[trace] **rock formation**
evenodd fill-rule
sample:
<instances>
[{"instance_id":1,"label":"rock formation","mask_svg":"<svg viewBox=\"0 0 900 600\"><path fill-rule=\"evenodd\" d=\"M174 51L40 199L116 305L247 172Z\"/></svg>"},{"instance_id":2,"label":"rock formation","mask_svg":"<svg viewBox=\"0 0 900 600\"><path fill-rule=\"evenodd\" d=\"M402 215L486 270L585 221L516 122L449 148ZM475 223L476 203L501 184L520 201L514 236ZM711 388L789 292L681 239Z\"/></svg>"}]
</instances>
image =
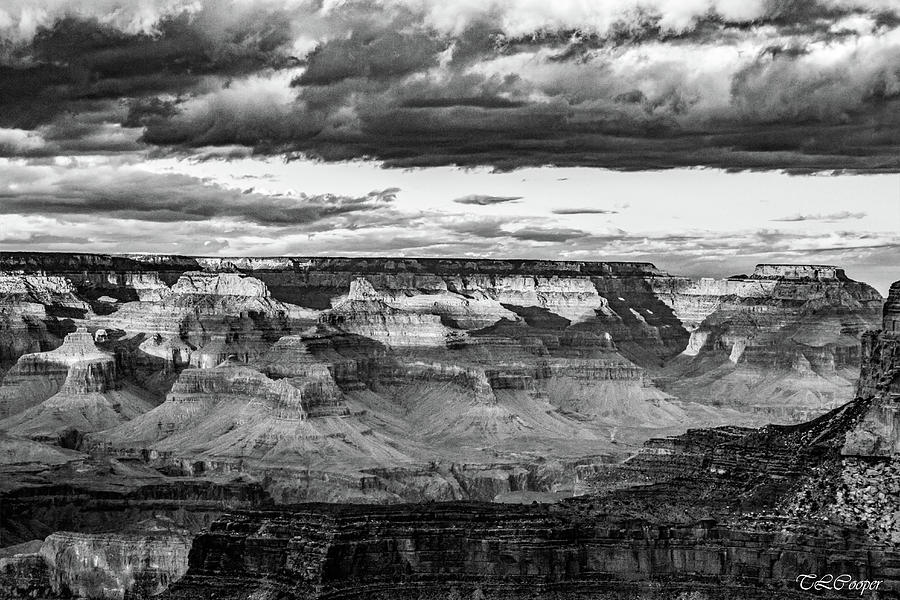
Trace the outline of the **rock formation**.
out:
<instances>
[{"instance_id":1,"label":"rock formation","mask_svg":"<svg viewBox=\"0 0 900 600\"><path fill-rule=\"evenodd\" d=\"M139 534L88 534L68 532L53 533L39 545L33 544L0 559L0 589L6 597L14 598L41 590L43 597L69 597L114 600L149 597L162 591L183 575L186 569L190 541L185 532L152 531Z\"/></svg>"},{"instance_id":2,"label":"rock formation","mask_svg":"<svg viewBox=\"0 0 900 600\"><path fill-rule=\"evenodd\" d=\"M140 345L140 350L150 356L163 359L173 368L190 363L193 367L210 368L230 359L246 362L261 355L270 344L283 334L289 332L291 319L308 317L307 313L272 299L265 285L259 280L236 273L211 273L190 271L181 274L173 286L153 300L126 303L100 321L107 327L148 334L148 338Z\"/></svg>"},{"instance_id":3,"label":"rock formation","mask_svg":"<svg viewBox=\"0 0 900 600\"><path fill-rule=\"evenodd\" d=\"M823 266L759 265L749 277L739 276L720 281L704 280L676 285L670 294L662 295L692 334L682 357L670 362L660 375L666 391L682 398L724 404L762 413L774 421L791 422L813 417L850 399L860 362L859 339L863 332L879 325L882 300L877 292L864 284L850 280L839 268Z\"/></svg>"},{"instance_id":4,"label":"rock formation","mask_svg":"<svg viewBox=\"0 0 900 600\"><path fill-rule=\"evenodd\" d=\"M119 390L115 358L111 354L101 351L95 344L93 335L84 328L67 335L61 347L48 352L24 355L7 375L0 390L5 407L10 416L0 421L0 429L10 434L54 441L61 436L107 429L148 410L152 407L151 400L135 389Z\"/></svg>"},{"instance_id":5,"label":"rock formation","mask_svg":"<svg viewBox=\"0 0 900 600\"><path fill-rule=\"evenodd\" d=\"M297 474L283 468L288 456L302 456L303 473L320 472L300 497L361 497L383 500L418 499L426 488L438 498L491 498L511 492L565 493L577 463L623 459L648 438L699 426L787 421L818 414L850 397L857 336L878 298L870 289L829 268L761 267L750 277L697 281L669 275L645 263L383 259L193 259L161 256L29 255L0 253L0 266L64 295L36 294L32 299L41 310L74 298L85 309L65 325L104 333L95 344L113 359L117 382L103 393L115 415L83 406L68 433L44 411L36 427L7 423L13 433L79 446L86 432L93 453L135 456L154 451L158 461L193 474L195 462L215 472L236 468L268 470L272 491ZM225 381L238 365L252 370L256 379L299 391L304 419L296 430L253 418L211 417L199 437L170 429L183 407L166 416L172 403L133 423L124 422L172 396L200 368ZM0 389L9 418L61 391L70 371L66 366L53 373L47 365L37 378L12 369ZM227 394L243 412L259 388ZM542 460L554 461L554 477L519 477L547 469ZM66 394L53 401L77 397L101 407L100 398ZM226 443L232 443L218 462L212 454ZM491 484L469 484L489 472ZM95 378L87 369L72 381ZM760 380L762 370L778 375Z\"/></svg>"},{"instance_id":6,"label":"rock formation","mask_svg":"<svg viewBox=\"0 0 900 600\"><path fill-rule=\"evenodd\" d=\"M445 347L453 338L453 332L442 324L439 316L405 311L391 307L382 300L380 296L365 278L356 278L351 284L347 298L336 303L334 307L320 317L320 322L347 332L373 339L391 347Z\"/></svg>"},{"instance_id":7,"label":"rock formation","mask_svg":"<svg viewBox=\"0 0 900 600\"><path fill-rule=\"evenodd\" d=\"M116 374L114 357L97 349L91 334L83 327L67 335L61 346L51 351L27 354L20 357L14 367L6 374L0 387L0 399L3 409L2 417L9 416L31 407L52 396L65 386L67 391L72 394L104 391L115 387Z\"/></svg>"},{"instance_id":8,"label":"rock formation","mask_svg":"<svg viewBox=\"0 0 900 600\"><path fill-rule=\"evenodd\" d=\"M30 275L0 271L0 368L7 364L15 362L21 355L48 350L59 344L57 318L64 317L82 317L91 313L88 304L77 297L73 286L67 279L57 276Z\"/></svg>"}]
</instances>

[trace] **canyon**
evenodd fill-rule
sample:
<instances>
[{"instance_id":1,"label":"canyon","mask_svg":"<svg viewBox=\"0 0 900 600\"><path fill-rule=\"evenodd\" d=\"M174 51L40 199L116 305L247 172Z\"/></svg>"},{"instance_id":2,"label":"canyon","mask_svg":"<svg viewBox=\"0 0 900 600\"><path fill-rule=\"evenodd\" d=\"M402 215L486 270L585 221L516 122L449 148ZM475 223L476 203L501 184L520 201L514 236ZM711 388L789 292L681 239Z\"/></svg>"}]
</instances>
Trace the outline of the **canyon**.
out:
<instances>
[{"instance_id":1,"label":"canyon","mask_svg":"<svg viewBox=\"0 0 900 600\"><path fill-rule=\"evenodd\" d=\"M730 427L698 431L647 442L640 452L622 464L589 474L585 494L551 505L512 506L505 504L451 503L382 506L306 505L229 513L194 541L186 575L161 596L167 599L262 597L271 598L673 598L819 598L819 592L806 594L797 576L827 574L845 581L869 581L866 598L900 597L900 338L894 331L896 305L888 301L881 330L864 333L861 371L854 400L807 423L750 429ZM900 282L892 287L892 301Z\"/></svg>"},{"instance_id":2,"label":"canyon","mask_svg":"<svg viewBox=\"0 0 900 600\"><path fill-rule=\"evenodd\" d=\"M885 302L875 290L828 266L759 265L753 273L720 280L668 275L651 264L441 259L218 258L136 255L0 253L0 504L0 588L5 594L126 598L162 592L178 598L199 597L207 584L223 597L432 597L604 597L689 591L698 585L711 598L761 584L793 594L785 579L799 565L865 565L865 575L897 580L892 523L871 516L896 499L894 488L876 489L876 504L858 515L858 489L875 485L869 466L896 480L897 428L892 399L898 286ZM801 493L831 498L811 515ZM787 551L773 563L764 548L783 543ZM668 582L661 592L642 588L650 580ZM753 514L730 511L742 501Z\"/></svg>"}]
</instances>

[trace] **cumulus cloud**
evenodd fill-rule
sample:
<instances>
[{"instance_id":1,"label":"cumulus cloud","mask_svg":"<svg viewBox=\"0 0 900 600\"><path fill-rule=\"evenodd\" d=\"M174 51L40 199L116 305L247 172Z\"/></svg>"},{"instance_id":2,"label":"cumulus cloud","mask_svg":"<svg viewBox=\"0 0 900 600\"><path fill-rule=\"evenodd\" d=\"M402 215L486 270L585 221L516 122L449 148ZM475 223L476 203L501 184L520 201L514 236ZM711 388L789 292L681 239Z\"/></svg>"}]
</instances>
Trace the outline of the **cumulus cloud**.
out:
<instances>
[{"instance_id":1,"label":"cumulus cloud","mask_svg":"<svg viewBox=\"0 0 900 600\"><path fill-rule=\"evenodd\" d=\"M497 196L473 194L454 199L453 202L460 204L484 206L507 203L514 202L520 200L521 196Z\"/></svg>"},{"instance_id":2,"label":"cumulus cloud","mask_svg":"<svg viewBox=\"0 0 900 600\"><path fill-rule=\"evenodd\" d=\"M14 128L0 128L0 156L26 156L43 153L47 146L47 142L39 132L25 130Z\"/></svg>"}]
</instances>

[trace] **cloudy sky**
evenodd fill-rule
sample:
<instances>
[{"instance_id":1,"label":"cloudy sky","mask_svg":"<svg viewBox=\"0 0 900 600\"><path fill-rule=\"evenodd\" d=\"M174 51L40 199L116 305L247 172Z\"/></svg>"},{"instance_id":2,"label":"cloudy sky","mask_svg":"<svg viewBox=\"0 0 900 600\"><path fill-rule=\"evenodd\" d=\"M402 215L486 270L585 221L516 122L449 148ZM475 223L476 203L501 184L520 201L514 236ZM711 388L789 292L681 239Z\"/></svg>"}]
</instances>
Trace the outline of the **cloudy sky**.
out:
<instances>
[{"instance_id":1,"label":"cloudy sky","mask_svg":"<svg viewBox=\"0 0 900 600\"><path fill-rule=\"evenodd\" d=\"M476 256L652 261L669 272L717 276L746 272L757 262L835 263L884 291L900 271L900 0L260 0L6 0L0 4L0 249L201 254Z\"/></svg>"}]
</instances>

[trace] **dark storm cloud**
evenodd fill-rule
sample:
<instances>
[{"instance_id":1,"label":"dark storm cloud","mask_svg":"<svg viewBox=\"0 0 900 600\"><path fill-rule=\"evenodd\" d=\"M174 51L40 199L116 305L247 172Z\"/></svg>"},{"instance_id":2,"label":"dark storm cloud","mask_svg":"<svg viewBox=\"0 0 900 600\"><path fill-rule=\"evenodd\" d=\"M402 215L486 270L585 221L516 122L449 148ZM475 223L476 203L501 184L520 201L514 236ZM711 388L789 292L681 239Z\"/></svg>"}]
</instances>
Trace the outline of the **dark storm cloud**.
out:
<instances>
[{"instance_id":1,"label":"dark storm cloud","mask_svg":"<svg viewBox=\"0 0 900 600\"><path fill-rule=\"evenodd\" d=\"M84 215L101 218L131 219L161 223L192 221L206 221L218 218L230 218L258 225L274 227L311 224L331 217L382 210L393 202L398 190L394 188L372 192L362 197L346 197L327 194L318 196L275 196L223 188L182 174L159 174L140 171L108 168L86 172L46 171L35 174L30 170L11 168L0 172L7 183L6 187L0 187L0 214L59 215L68 217Z\"/></svg>"},{"instance_id":2,"label":"dark storm cloud","mask_svg":"<svg viewBox=\"0 0 900 600\"><path fill-rule=\"evenodd\" d=\"M31 39L7 44L0 53L0 126L34 128L62 113L77 109L85 101L111 100L110 106L116 106L121 99L139 98L156 93L184 93L195 89L206 76L230 77L270 68L286 67L297 63L289 54L290 41L289 20L281 11L234 9L230 16L210 5L192 13L161 14L152 31L128 33L101 21L104 16L83 17L64 15L52 22L37 28Z\"/></svg>"},{"instance_id":3,"label":"dark storm cloud","mask_svg":"<svg viewBox=\"0 0 900 600\"><path fill-rule=\"evenodd\" d=\"M474 194L454 199L453 202L460 204L484 206L514 202L520 200L522 196L495 196Z\"/></svg>"},{"instance_id":4,"label":"dark storm cloud","mask_svg":"<svg viewBox=\"0 0 900 600\"><path fill-rule=\"evenodd\" d=\"M408 74L433 66L437 61L437 54L446 46L443 42L423 33L405 33L388 30L377 33L355 33L348 39L338 39L327 42L309 55L306 71L293 82L296 86L329 85L351 78L383 79Z\"/></svg>"},{"instance_id":5,"label":"dark storm cloud","mask_svg":"<svg viewBox=\"0 0 900 600\"><path fill-rule=\"evenodd\" d=\"M712 0L702 3L649 0L636 9L632 1L593 3L558 1L539 8L531 3L497 2L460 6L451 3L396 0L349 0L341 3L207 2L176 4L149 2L151 15L71 0L77 11L48 4L44 19L29 36L1 29L8 38L0 47L0 127L27 130L58 126L65 118L99 130L112 124L142 129L142 137L80 134L69 146L48 144L42 152L134 151L142 143L191 154L210 146L244 146L259 154L298 153L327 160L379 159L387 166L490 165L502 171L531 165L592 166L635 171L706 165L728 169L784 169L796 173L830 170L892 172L900 169L900 9L878 0Z\"/></svg>"}]
</instances>

